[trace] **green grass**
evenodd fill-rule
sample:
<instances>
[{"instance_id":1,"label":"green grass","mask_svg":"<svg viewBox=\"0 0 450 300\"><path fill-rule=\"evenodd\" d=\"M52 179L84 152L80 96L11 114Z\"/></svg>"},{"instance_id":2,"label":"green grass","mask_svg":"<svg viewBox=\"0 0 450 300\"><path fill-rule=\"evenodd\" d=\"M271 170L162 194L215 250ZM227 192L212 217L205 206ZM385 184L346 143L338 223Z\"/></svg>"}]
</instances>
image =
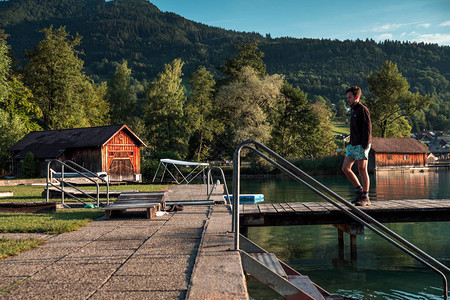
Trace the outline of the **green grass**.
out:
<instances>
[{"instance_id":1,"label":"green grass","mask_svg":"<svg viewBox=\"0 0 450 300\"><path fill-rule=\"evenodd\" d=\"M87 225L88 223L104 214L101 210L96 209L82 210L70 210L58 211L54 213L39 214L35 213L0 213L0 233L37 233L58 234L77 230ZM0 192L13 192L14 196L8 197L0 198L0 202L41 202L46 200L42 196L45 186L38 186L18 185L16 186L0 186ZM11 255L16 255L21 252L38 246L46 241L39 239L0 239L0 259L4 258ZM161 191L171 185L119 185L110 187L110 191L135 190L145 192ZM96 190L92 185L87 187L81 187L81 189L90 190ZM61 199L51 199L51 201L59 202ZM101 191L107 190L103 185Z\"/></svg>"},{"instance_id":2,"label":"green grass","mask_svg":"<svg viewBox=\"0 0 450 300\"><path fill-rule=\"evenodd\" d=\"M54 213L41 214L25 213L0 213L0 233L37 233L58 234L77 230L82 227L87 225L88 223L104 214L101 210L78 210L62 211ZM0 259L37 247L46 241L39 239L8 239L0 238Z\"/></svg>"},{"instance_id":3,"label":"green grass","mask_svg":"<svg viewBox=\"0 0 450 300\"><path fill-rule=\"evenodd\" d=\"M116 185L110 186L110 191L123 191L134 190L142 192L150 192L161 191L171 186L171 185L150 184L146 184L138 185L140 184L132 185L134 184L130 184L128 185ZM92 190L96 190L96 186L83 186L85 187L81 187L81 189ZM102 191L106 191L106 187L104 186L99 187Z\"/></svg>"},{"instance_id":4,"label":"green grass","mask_svg":"<svg viewBox=\"0 0 450 300\"><path fill-rule=\"evenodd\" d=\"M40 239L20 239L16 240L6 239L0 238L0 259L2 259L8 256L16 255L23 251L24 251L37 247L42 244L46 242L45 241Z\"/></svg>"},{"instance_id":5,"label":"green grass","mask_svg":"<svg viewBox=\"0 0 450 300\"><path fill-rule=\"evenodd\" d=\"M343 134L346 135L350 134L350 131L349 124L341 123L333 123L332 134L335 135Z\"/></svg>"},{"instance_id":6,"label":"green grass","mask_svg":"<svg viewBox=\"0 0 450 300\"><path fill-rule=\"evenodd\" d=\"M94 209L96 210L70 210L60 211L53 213L0 213L0 233L37 233L58 234L77 230L82 227L87 225L88 223L104 214L101 210Z\"/></svg>"},{"instance_id":7,"label":"green grass","mask_svg":"<svg viewBox=\"0 0 450 300\"><path fill-rule=\"evenodd\" d=\"M13 196L7 197L1 197L0 202L40 202L45 201L45 197L42 197L42 193L46 186L38 186L18 185L16 186L0 186L0 192L13 192ZM171 185L159 185L151 184L147 185L141 184L143 185L116 185L110 186L110 191L115 191L134 190L144 192L149 192L160 191L164 189L169 187ZM96 190L96 186L83 186L78 188L82 190ZM106 191L106 186L101 186L99 191ZM59 199L51 199L51 201L58 202L61 200ZM66 197L68 202L72 200L68 197ZM111 200L115 200L112 197Z\"/></svg>"},{"instance_id":8,"label":"green grass","mask_svg":"<svg viewBox=\"0 0 450 300\"><path fill-rule=\"evenodd\" d=\"M16 186L0 186L0 192L13 192L13 196L7 197L1 197L0 202L36 202L43 201L42 195L41 195L45 187L43 186L32 186L18 185Z\"/></svg>"}]
</instances>

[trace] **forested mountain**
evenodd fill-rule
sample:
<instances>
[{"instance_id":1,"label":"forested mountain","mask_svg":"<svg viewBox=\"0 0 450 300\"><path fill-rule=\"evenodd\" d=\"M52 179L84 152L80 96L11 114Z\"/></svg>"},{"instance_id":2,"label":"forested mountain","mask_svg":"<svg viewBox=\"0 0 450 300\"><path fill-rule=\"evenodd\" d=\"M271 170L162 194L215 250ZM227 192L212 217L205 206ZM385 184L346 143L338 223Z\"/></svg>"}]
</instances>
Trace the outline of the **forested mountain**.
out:
<instances>
[{"instance_id":1,"label":"forested mountain","mask_svg":"<svg viewBox=\"0 0 450 300\"><path fill-rule=\"evenodd\" d=\"M378 70L387 59L394 62L411 85L411 92L419 91L424 94L437 93L440 101L449 101L450 61L450 47L388 41L379 44L372 40L360 41L347 41L264 37L256 33L237 32L209 26L188 20L176 14L163 12L146 0L118 0L106 2L102 0L10 0L0 2L0 28L10 35L7 42L12 46L17 61L23 62L25 50L32 50L44 36L38 31L51 25L56 28L63 24L71 35L80 34L83 38L79 48L85 53L80 58L84 60L86 72L97 79L105 80L110 79L115 69L115 63L127 60L135 78L151 80L163 69L164 65L176 58L181 58L185 63L183 71L186 76L190 75L199 65L203 65L217 76L221 74L216 68L224 65L224 60L233 56L233 46L258 39L260 48L265 54L264 60L269 74L284 74L290 83L299 87L312 96L321 96L330 100L334 103L343 98L343 91L350 85L360 85L364 91L367 87L367 75Z\"/></svg>"}]
</instances>

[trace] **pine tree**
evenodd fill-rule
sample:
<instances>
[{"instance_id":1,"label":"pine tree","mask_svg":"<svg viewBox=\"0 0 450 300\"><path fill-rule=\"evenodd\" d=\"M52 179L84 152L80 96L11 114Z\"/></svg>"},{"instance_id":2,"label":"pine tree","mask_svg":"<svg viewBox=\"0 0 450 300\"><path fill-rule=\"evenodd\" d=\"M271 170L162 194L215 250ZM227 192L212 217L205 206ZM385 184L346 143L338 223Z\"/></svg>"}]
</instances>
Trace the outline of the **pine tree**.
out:
<instances>
[{"instance_id":1,"label":"pine tree","mask_svg":"<svg viewBox=\"0 0 450 300\"><path fill-rule=\"evenodd\" d=\"M59 129L108 124L109 107L105 100L106 86L102 85L97 87L92 80L83 73L83 61L77 56L81 53L74 48L81 43L81 37L77 35L69 39L64 26L55 30L51 27L41 30L46 36L33 51L27 53L28 62L25 67L24 81L31 88L35 100L43 111L43 129Z\"/></svg>"},{"instance_id":2,"label":"pine tree","mask_svg":"<svg viewBox=\"0 0 450 300\"><path fill-rule=\"evenodd\" d=\"M226 78L220 82L220 85L228 83L236 79L240 76L241 72L244 67L250 67L255 70L256 74L261 78L266 75L266 66L263 61L264 53L259 50L257 41L234 46L236 54L233 58L225 60L225 66L218 68L222 73L226 75Z\"/></svg>"},{"instance_id":3,"label":"pine tree","mask_svg":"<svg viewBox=\"0 0 450 300\"><path fill-rule=\"evenodd\" d=\"M188 115L189 124L192 129L193 133L190 140L191 156L200 161L209 157L211 149L210 146L215 134L219 133L223 126L214 118L214 114L217 109L214 105L214 90L215 82L211 73L208 72L204 66L201 66L192 74L190 82L191 91L189 99L187 104L186 111Z\"/></svg>"},{"instance_id":4,"label":"pine tree","mask_svg":"<svg viewBox=\"0 0 450 300\"><path fill-rule=\"evenodd\" d=\"M11 64L11 59L9 55L10 49L6 42L7 36L1 29L0 32L0 102L4 102L7 97L10 89L8 81L8 75L10 74Z\"/></svg>"},{"instance_id":5,"label":"pine tree","mask_svg":"<svg viewBox=\"0 0 450 300\"><path fill-rule=\"evenodd\" d=\"M128 68L128 64L125 59L121 64L117 65L113 80L108 83L108 98L110 102L111 112L111 122L116 124L123 123L128 123L136 113L137 96L135 92L132 88L132 79L131 74L132 70Z\"/></svg>"},{"instance_id":6,"label":"pine tree","mask_svg":"<svg viewBox=\"0 0 450 300\"><path fill-rule=\"evenodd\" d=\"M184 63L179 59L174 59L171 64L166 64L163 72L160 73L156 79L152 81L147 91L147 102L145 105L145 120L148 132L147 140L150 148L153 152L160 151L172 151L179 154L180 157L184 157L187 151L188 133L186 118L183 108L186 102L186 90L182 83L182 68Z\"/></svg>"}]
</instances>

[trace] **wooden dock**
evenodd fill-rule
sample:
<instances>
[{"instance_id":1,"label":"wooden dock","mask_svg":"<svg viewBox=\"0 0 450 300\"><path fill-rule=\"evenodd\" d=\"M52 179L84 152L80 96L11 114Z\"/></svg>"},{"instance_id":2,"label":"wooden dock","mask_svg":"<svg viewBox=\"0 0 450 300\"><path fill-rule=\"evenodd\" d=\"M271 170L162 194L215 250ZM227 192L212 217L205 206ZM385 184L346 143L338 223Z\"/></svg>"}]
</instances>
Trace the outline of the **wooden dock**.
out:
<instances>
[{"instance_id":1,"label":"wooden dock","mask_svg":"<svg viewBox=\"0 0 450 300\"><path fill-rule=\"evenodd\" d=\"M240 206L240 227L271 226L306 225L337 224L347 224L356 222L353 219L333 205L327 202L295 202L291 203L275 203L253 204L244 204ZM433 200L425 199L420 200L398 200L372 201L372 205L367 207L357 207L381 223L416 222L450 221L450 199Z\"/></svg>"},{"instance_id":2,"label":"wooden dock","mask_svg":"<svg viewBox=\"0 0 450 300\"><path fill-rule=\"evenodd\" d=\"M240 251L234 251L234 235L231 231L231 208L223 203L223 186L217 187L210 198L206 196L206 185L176 185L164 193L123 193L117 205L128 205L158 202L167 205L184 205L184 209L148 219L143 217L140 211L125 212L117 218L96 220L80 230L51 237L45 245L0 261L0 299L41 299L43 294L50 298L104 299L110 298L159 299L248 299L245 273L251 274L255 278L275 289L280 294L299 299L345 299L338 296L332 296L312 282L307 275L301 275L275 257L240 237ZM301 203L248 204L241 205L241 227L319 224L345 224L351 221L347 215L326 202L305 202ZM373 201L372 206L360 208L382 222L450 221L450 200ZM270 264L280 275L275 276L269 264L261 264L265 257L271 257Z\"/></svg>"}]
</instances>

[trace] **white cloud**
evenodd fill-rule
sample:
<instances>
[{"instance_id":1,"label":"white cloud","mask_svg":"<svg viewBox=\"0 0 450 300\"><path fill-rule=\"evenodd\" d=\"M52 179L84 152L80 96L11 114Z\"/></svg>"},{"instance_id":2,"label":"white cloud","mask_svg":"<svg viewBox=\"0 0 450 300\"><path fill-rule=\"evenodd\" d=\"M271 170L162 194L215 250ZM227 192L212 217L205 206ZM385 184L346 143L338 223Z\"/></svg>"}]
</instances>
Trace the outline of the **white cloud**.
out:
<instances>
[{"instance_id":1,"label":"white cloud","mask_svg":"<svg viewBox=\"0 0 450 300\"><path fill-rule=\"evenodd\" d=\"M434 34L426 34L418 35L415 39L414 37L414 41L419 42L429 43L433 43L441 45L450 45L450 34L444 34L436 33Z\"/></svg>"},{"instance_id":2,"label":"white cloud","mask_svg":"<svg viewBox=\"0 0 450 300\"><path fill-rule=\"evenodd\" d=\"M375 32L392 31L394 31L404 26L407 26L404 24L385 24L383 25L372 28L374 29L371 29Z\"/></svg>"},{"instance_id":3,"label":"white cloud","mask_svg":"<svg viewBox=\"0 0 450 300\"><path fill-rule=\"evenodd\" d=\"M418 24L418 27L424 28L428 28L432 25L429 23L425 23L423 24Z\"/></svg>"},{"instance_id":4,"label":"white cloud","mask_svg":"<svg viewBox=\"0 0 450 300\"><path fill-rule=\"evenodd\" d=\"M389 40L393 40L393 35L389 33L385 33L374 37L375 39L380 41Z\"/></svg>"},{"instance_id":5,"label":"white cloud","mask_svg":"<svg viewBox=\"0 0 450 300\"><path fill-rule=\"evenodd\" d=\"M450 21L445 21L447 22L440 23L439 26L450 26Z\"/></svg>"}]
</instances>

